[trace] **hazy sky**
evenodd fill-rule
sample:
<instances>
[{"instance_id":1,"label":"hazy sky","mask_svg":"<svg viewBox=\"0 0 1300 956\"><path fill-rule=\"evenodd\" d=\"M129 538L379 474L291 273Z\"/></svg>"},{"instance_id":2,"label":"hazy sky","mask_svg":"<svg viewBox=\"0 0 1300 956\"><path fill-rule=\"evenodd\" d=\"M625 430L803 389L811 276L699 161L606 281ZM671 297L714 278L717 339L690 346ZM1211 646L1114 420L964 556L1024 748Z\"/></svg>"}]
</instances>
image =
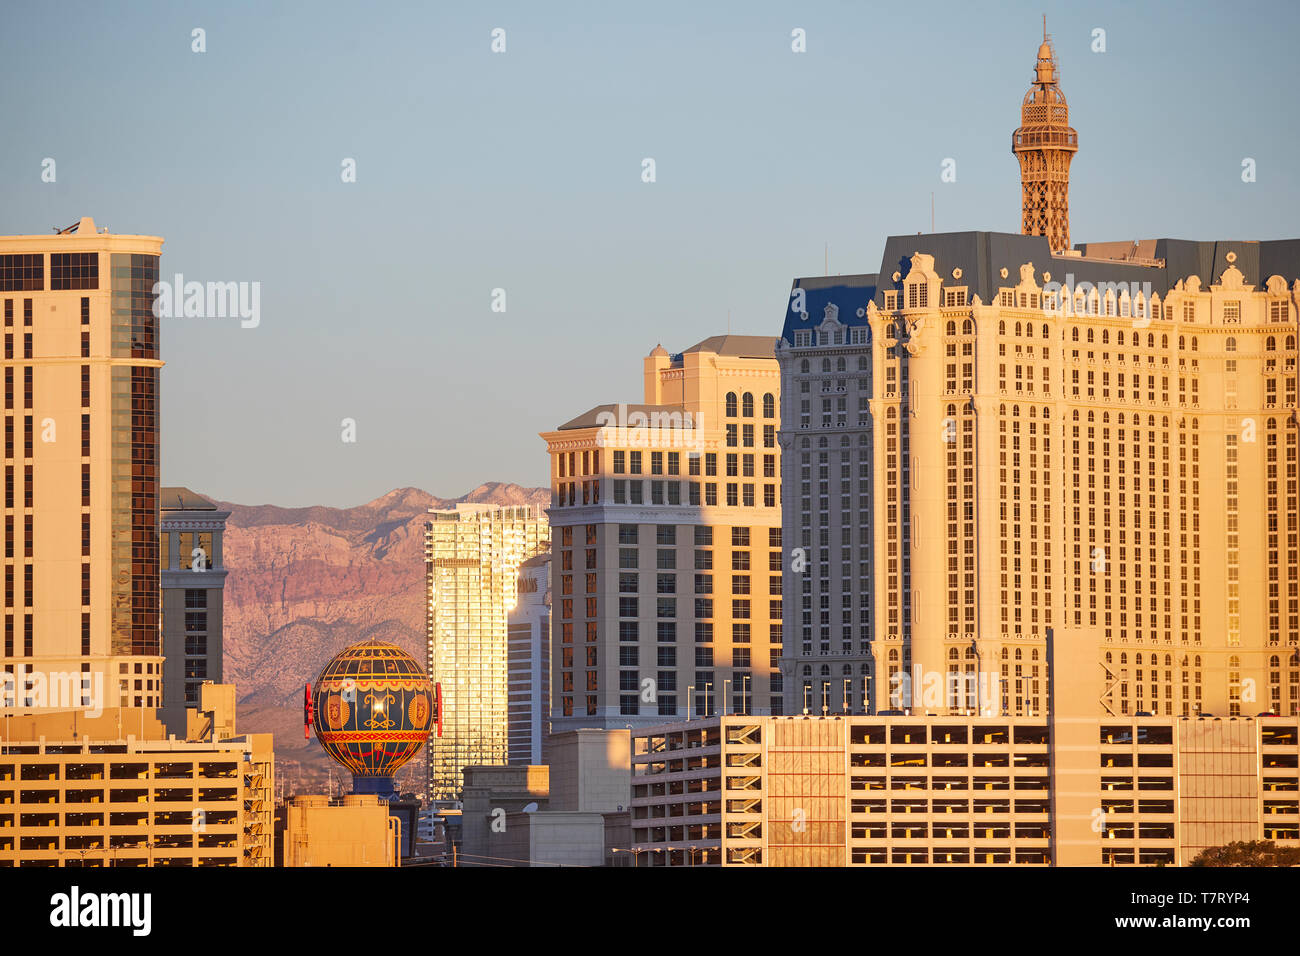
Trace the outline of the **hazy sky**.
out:
<instances>
[{"instance_id":1,"label":"hazy sky","mask_svg":"<svg viewBox=\"0 0 1300 956\"><path fill-rule=\"evenodd\" d=\"M543 431L603 402L641 400L641 358L660 341L672 352L724 331L779 334L793 276L822 274L825 242L833 273L875 272L887 235L929 230L932 190L938 230L1019 230L1019 175L1010 147L1046 14L1080 147L1071 169L1073 241L1153 237L1263 239L1300 235L1300 130L1295 121L1297 7L1294 3L1031 3L651 3L30 3L0 11L0 233L44 233L89 214L115 232L163 235L163 276L261 283L261 325L242 329L237 318L163 320L163 481L242 503L355 505L406 484L451 497L487 480L546 484ZM956 159L957 182L940 182L943 159ZM1256 160L1257 182L1242 183L1242 158ZM356 443L342 442L342 418L356 419ZM44 158L56 159L56 183L40 181ZM206 53L192 53L192 29L206 30ZM641 182L643 158L655 159L657 182ZM806 30L806 53L791 52L793 29ZM492 29L505 29L506 52L492 53ZM340 181L345 158L356 160L356 183ZM506 312L491 311L493 289L506 289ZM1095 28L1105 30L1105 52L1093 52Z\"/></svg>"}]
</instances>

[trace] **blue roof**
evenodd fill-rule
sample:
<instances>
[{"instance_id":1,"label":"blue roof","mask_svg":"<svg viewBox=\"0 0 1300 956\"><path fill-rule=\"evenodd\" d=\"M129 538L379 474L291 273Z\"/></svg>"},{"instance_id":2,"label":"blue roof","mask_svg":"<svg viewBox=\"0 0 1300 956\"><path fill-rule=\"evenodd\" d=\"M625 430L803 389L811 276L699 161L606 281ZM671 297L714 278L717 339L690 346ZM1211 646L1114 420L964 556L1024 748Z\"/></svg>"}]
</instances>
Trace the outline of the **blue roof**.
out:
<instances>
[{"instance_id":1,"label":"blue roof","mask_svg":"<svg viewBox=\"0 0 1300 956\"><path fill-rule=\"evenodd\" d=\"M918 252L934 256L935 268L946 284L962 284L985 305L992 302L999 287L1017 284L1021 264L1033 263L1037 272L1051 272L1053 282L1104 282L1150 284L1151 291L1162 298L1180 281L1197 274L1205 285L1216 283L1228 267L1227 254L1235 253L1234 265L1243 275L1243 282L1261 290L1272 275L1281 275L1290 284L1300 278L1300 239L1261 241L1235 240L1201 241L1161 239L1155 241L1155 258L1165 260L1162 266L1129 261L1052 255L1046 237L1004 233L968 232L892 236L887 239L880 267L875 275L795 278L787 304L782 337L793 342L793 331L816 328L823 320L827 303L838 307L837 319L846 326L866 325L865 315L857 315L872 299L883 309L885 290L898 288L910 269L911 257ZM953 269L961 269L961 280L952 280ZM794 311L802 290L802 312ZM891 277L898 271L900 284Z\"/></svg>"},{"instance_id":2,"label":"blue roof","mask_svg":"<svg viewBox=\"0 0 1300 956\"><path fill-rule=\"evenodd\" d=\"M788 301L782 338L792 342L794 331L816 328L824 320L827 304L834 304L838 309L837 321L849 326L866 326L865 308L876 296L877 277L873 275L795 278ZM796 311L796 306L802 306L801 311Z\"/></svg>"}]
</instances>

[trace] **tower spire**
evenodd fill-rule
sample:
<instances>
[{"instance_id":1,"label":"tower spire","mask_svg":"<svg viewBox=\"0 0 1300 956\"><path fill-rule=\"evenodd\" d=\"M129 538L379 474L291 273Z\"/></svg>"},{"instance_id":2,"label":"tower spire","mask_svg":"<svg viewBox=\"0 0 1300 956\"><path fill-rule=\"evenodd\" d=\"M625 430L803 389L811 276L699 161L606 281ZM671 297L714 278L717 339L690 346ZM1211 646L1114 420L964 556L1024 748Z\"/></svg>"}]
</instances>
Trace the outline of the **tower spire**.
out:
<instances>
[{"instance_id":1,"label":"tower spire","mask_svg":"<svg viewBox=\"0 0 1300 956\"><path fill-rule=\"evenodd\" d=\"M1014 132L1012 148L1020 163L1022 180L1022 234L1047 236L1052 252L1066 251L1070 247L1068 209L1069 165L1078 148L1077 133L1069 125L1068 104L1059 87L1059 78L1053 45L1046 31L1046 18L1043 14L1044 39L1038 51L1033 81L1022 103L1022 125Z\"/></svg>"}]
</instances>

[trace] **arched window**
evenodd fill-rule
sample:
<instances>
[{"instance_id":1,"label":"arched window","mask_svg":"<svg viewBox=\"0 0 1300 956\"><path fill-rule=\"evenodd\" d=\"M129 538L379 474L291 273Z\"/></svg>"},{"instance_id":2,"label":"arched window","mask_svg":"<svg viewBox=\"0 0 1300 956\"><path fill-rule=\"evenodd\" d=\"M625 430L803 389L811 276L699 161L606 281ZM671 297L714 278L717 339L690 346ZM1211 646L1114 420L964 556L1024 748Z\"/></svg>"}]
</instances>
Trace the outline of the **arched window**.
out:
<instances>
[{"instance_id":1,"label":"arched window","mask_svg":"<svg viewBox=\"0 0 1300 956\"><path fill-rule=\"evenodd\" d=\"M725 397L725 413L726 417L737 417L737 395L733 392L728 392Z\"/></svg>"},{"instance_id":2,"label":"arched window","mask_svg":"<svg viewBox=\"0 0 1300 956\"><path fill-rule=\"evenodd\" d=\"M754 415L754 399L752 393L745 392L742 397L742 417L752 418Z\"/></svg>"},{"instance_id":3,"label":"arched window","mask_svg":"<svg viewBox=\"0 0 1300 956\"><path fill-rule=\"evenodd\" d=\"M824 373L828 373L831 371L831 367L829 358L824 358L822 362L822 370Z\"/></svg>"},{"instance_id":4,"label":"arched window","mask_svg":"<svg viewBox=\"0 0 1300 956\"><path fill-rule=\"evenodd\" d=\"M837 360L837 371L842 372L846 371L846 361L844 357L839 357Z\"/></svg>"},{"instance_id":5,"label":"arched window","mask_svg":"<svg viewBox=\"0 0 1300 956\"><path fill-rule=\"evenodd\" d=\"M800 372L807 375L810 371L810 362L806 359L802 359L800 366Z\"/></svg>"},{"instance_id":6,"label":"arched window","mask_svg":"<svg viewBox=\"0 0 1300 956\"><path fill-rule=\"evenodd\" d=\"M963 321L962 331L962 335L973 335L974 333L973 320L967 319Z\"/></svg>"},{"instance_id":7,"label":"arched window","mask_svg":"<svg viewBox=\"0 0 1300 956\"><path fill-rule=\"evenodd\" d=\"M1077 326L1071 330L1071 338L1073 342L1079 342L1079 331Z\"/></svg>"},{"instance_id":8,"label":"arched window","mask_svg":"<svg viewBox=\"0 0 1300 956\"><path fill-rule=\"evenodd\" d=\"M1229 336L1225 342L1225 352L1234 353L1237 351L1237 340L1233 337Z\"/></svg>"},{"instance_id":9,"label":"arched window","mask_svg":"<svg viewBox=\"0 0 1300 956\"><path fill-rule=\"evenodd\" d=\"M775 417L775 400L773 394L767 392L763 397L763 415L766 419Z\"/></svg>"},{"instance_id":10,"label":"arched window","mask_svg":"<svg viewBox=\"0 0 1300 956\"><path fill-rule=\"evenodd\" d=\"M868 368L868 362L866 356L858 356L858 371L866 371Z\"/></svg>"}]
</instances>

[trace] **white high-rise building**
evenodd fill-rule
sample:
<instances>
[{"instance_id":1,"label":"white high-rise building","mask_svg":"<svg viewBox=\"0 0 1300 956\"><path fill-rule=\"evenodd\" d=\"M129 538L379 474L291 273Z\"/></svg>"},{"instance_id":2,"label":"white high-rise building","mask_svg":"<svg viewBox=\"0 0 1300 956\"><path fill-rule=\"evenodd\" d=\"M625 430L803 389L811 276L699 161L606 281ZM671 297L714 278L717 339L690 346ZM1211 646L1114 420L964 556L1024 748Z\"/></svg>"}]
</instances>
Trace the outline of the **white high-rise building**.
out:
<instances>
[{"instance_id":1,"label":"white high-rise building","mask_svg":"<svg viewBox=\"0 0 1300 956\"><path fill-rule=\"evenodd\" d=\"M430 739L427 758L429 799L441 801L456 801L462 788L462 770L468 765L499 765L507 763L508 687L508 620L518 600L519 573L523 563L549 549L549 526L544 512L531 506L502 507L482 504L459 504L455 509L431 510L426 527L427 640L427 671L430 679L441 685L442 736Z\"/></svg>"}]
</instances>

